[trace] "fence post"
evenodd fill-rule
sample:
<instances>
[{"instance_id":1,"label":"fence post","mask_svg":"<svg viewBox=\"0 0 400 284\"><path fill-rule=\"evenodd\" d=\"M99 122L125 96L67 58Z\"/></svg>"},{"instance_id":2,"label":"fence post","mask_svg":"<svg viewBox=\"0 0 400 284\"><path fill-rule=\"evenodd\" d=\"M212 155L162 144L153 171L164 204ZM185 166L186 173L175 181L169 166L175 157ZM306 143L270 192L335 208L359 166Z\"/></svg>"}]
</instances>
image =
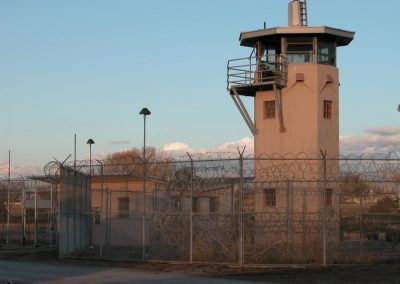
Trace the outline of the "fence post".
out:
<instances>
[{"instance_id":1,"label":"fence post","mask_svg":"<svg viewBox=\"0 0 400 284\"><path fill-rule=\"evenodd\" d=\"M50 206L49 223L49 243L50 247L52 245L53 227L53 178L50 179L51 184L50 191Z\"/></svg>"},{"instance_id":2,"label":"fence post","mask_svg":"<svg viewBox=\"0 0 400 284\"><path fill-rule=\"evenodd\" d=\"M189 153L187 151L187 154L190 160L191 166L191 170L190 189L190 213L190 264L194 263L193 262L193 198L194 178L194 165L193 160Z\"/></svg>"},{"instance_id":3,"label":"fence post","mask_svg":"<svg viewBox=\"0 0 400 284\"><path fill-rule=\"evenodd\" d=\"M21 214L22 232L22 246L25 246L26 234L26 211L25 207L26 197L26 189L24 188L22 192L21 203Z\"/></svg>"},{"instance_id":4,"label":"fence post","mask_svg":"<svg viewBox=\"0 0 400 284\"><path fill-rule=\"evenodd\" d=\"M245 150L246 146L241 152L238 148L239 156L239 169L240 189L240 193L239 208L240 212L239 219L239 264L241 267L244 263L244 245L243 214L243 198L244 184L243 163L243 154Z\"/></svg>"},{"instance_id":5,"label":"fence post","mask_svg":"<svg viewBox=\"0 0 400 284\"><path fill-rule=\"evenodd\" d=\"M34 206L34 224L35 222L34 231L34 245L36 248L37 244L37 216L38 218L37 213L37 188L35 185L34 195L35 193Z\"/></svg>"},{"instance_id":6,"label":"fence post","mask_svg":"<svg viewBox=\"0 0 400 284\"><path fill-rule=\"evenodd\" d=\"M288 248L290 243L291 243L291 229L292 207L292 195L291 197L292 192L291 191L290 181L288 178L287 183L287 197L286 195L287 201L286 199L287 207L286 211L287 217L287 226L286 245L286 249Z\"/></svg>"},{"instance_id":7,"label":"fence post","mask_svg":"<svg viewBox=\"0 0 400 284\"><path fill-rule=\"evenodd\" d=\"M323 263L324 267L327 263L326 259L326 252L327 248L326 247L326 200L327 180L327 171L326 150L324 151L321 150L321 152L323 160L323 180L324 184L323 189Z\"/></svg>"},{"instance_id":8,"label":"fence post","mask_svg":"<svg viewBox=\"0 0 400 284\"><path fill-rule=\"evenodd\" d=\"M363 238L363 230L364 232L363 227L363 192L361 189L360 194L360 211L359 215L360 229L360 241L362 244Z\"/></svg>"},{"instance_id":9,"label":"fence post","mask_svg":"<svg viewBox=\"0 0 400 284\"><path fill-rule=\"evenodd\" d=\"M146 169L146 163L147 161L145 155L145 146L143 152L144 152L143 157L143 202L142 206L143 206L142 225L142 261L145 261L145 247L146 243L145 238L145 229L146 207L145 209L146 203L146 183L147 179L146 174L147 174Z\"/></svg>"},{"instance_id":10,"label":"fence post","mask_svg":"<svg viewBox=\"0 0 400 284\"><path fill-rule=\"evenodd\" d=\"M97 160L101 167L101 199L100 204L101 202L100 215L100 228L99 247L99 256L101 259L103 252L103 232L104 214L104 209L103 211L104 203L104 177L103 166L103 162L99 160Z\"/></svg>"}]
</instances>

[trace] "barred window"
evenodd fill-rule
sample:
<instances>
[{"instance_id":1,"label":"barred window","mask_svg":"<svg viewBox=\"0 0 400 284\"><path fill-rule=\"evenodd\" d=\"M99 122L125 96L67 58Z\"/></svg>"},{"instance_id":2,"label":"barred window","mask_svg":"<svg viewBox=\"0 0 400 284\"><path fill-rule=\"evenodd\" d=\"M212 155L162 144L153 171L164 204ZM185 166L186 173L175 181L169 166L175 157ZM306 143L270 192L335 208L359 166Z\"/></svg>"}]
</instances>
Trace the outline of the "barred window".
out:
<instances>
[{"instance_id":1,"label":"barred window","mask_svg":"<svg viewBox=\"0 0 400 284\"><path fill-rule=\"evenodd\" d=\"M265 201L265 206L269 207L274 206L276 206L276 189L268 188L269 189L264 189Z\"/></svg>"},{"instance_id":2,"label":"barred window","mask_svg":"<svg viewBox=\"0 0 400 284\"><path fill-rule=\"evenodd\" d=\"M272 101L265 101L264 104L264 119L271 119L275 118L275 100L270 100Z\"/></svg>"},{"instance_id":3,"label":"barred window","mask_svg":"<svg viewBox=\"0 0 400 284\"><path fill-rule=\"evenodd\" d=\"M333 102L328 100L324 100L323 103L323 118L326 119L332 119L333 113Z\"/></svg>"},{"instance_id":4,"label":"barred window","mask_svg":"<svg viewBox=\"0 0 400 284\"><path fill-rule=\"evenodd\" d=\"M119 198L118 209L118 217L121 218L128 218L129 216L129 198L127 197L121 197L123 198Z\"/></svg>"}]
</instances>

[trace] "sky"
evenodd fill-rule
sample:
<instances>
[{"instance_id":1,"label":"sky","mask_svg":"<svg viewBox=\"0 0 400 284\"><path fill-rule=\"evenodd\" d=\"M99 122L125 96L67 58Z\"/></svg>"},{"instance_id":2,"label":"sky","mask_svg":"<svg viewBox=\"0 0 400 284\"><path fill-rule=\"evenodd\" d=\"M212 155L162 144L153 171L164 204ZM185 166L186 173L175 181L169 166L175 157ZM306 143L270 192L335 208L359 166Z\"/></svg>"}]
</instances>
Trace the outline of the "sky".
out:
<instances>
[{"instance_id":1,"label":"sky","mask_svg":"<svg viewBox=\"0 0 400 284\"><path fill-rule=\"evenodd\" d=\"M226 64L228 59L248 56L252 50L239 45L239 32L260 29L265 21L268 27L287 25L287 0L167 0L0 0L0 95L1 101L0 178L7 173L9 149L13 174L42 173L43 165L54 158L62 160L74 152L74 134L77 134L77 159L89 159L89 148L86 142L91 137L95 142L92 148L93 156L101 158L110 153L143 145L143 118L138 113L145 106L153 113L147 118L147 145L170 151L228 151L247 144L250 150L253 138L226 90ZM400 151L400 113L396 111L400 100L398 85L400 58L400 41L397 22L400 5L399 0L366 1L328 0L308 0L309 26L324 25L356 32L354 42L338 50L338 66L340 70L340 140L342 153ZM245 103L251 107L251 100Z\"/></svg>"}]
</instances>

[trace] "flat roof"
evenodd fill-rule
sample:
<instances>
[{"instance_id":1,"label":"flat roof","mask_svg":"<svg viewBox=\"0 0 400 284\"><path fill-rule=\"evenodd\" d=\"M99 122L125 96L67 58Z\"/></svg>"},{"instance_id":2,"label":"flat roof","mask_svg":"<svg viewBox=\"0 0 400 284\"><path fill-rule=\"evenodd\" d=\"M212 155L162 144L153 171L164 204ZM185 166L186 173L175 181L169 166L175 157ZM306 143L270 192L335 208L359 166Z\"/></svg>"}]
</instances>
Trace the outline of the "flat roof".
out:
<instances>
[{"instance_id":1,"label":"flat roof","mask_svg":"<svg viewBox=\"0 0 400 284\"><path fill-rule=\"evenodd\" d=\"M355 32L348 31L340 29L333 28L325 26L317 26L313 27L307 26L300 27L276 27L246 32L241 32L240 37L241 46L254 47L255 43L260 40L265 39L275 40L279 39L284 36L291 35L324 35L332 38L337 42L337 46L345 46L349 44L354 38Z\"/></svg>"}]
</instances>

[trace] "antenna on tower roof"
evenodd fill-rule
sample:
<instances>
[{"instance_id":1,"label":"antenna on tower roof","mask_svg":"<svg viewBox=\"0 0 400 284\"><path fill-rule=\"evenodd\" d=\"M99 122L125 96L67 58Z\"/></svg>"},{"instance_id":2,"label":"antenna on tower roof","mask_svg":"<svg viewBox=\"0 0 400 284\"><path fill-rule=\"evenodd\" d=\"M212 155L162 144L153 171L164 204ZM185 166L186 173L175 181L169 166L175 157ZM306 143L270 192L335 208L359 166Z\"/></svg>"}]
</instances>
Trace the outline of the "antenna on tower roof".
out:
<instances>
[{"instance_id":1,"label":"antenna on tower roof","mask_svg":"<svg viewBox=\"0 0 400 284\"><path fill-rule=\"evenodd\" d=\"M304 26L308 26L307 4L307 0L292 0L289 4L289 26L293 26L297 27Z\"/></svg>"}]
</instances>

